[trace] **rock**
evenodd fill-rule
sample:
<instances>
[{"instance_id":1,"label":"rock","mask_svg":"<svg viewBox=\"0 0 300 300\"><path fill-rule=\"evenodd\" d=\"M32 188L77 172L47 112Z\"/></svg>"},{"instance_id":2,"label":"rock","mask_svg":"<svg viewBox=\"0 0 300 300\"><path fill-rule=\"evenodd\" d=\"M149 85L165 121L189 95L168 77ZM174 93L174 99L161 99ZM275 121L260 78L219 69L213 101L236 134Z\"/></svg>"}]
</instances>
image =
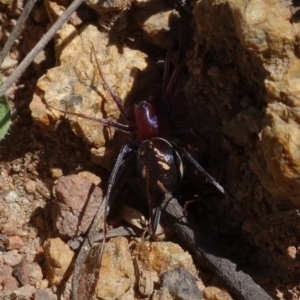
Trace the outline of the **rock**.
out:
<instances>
[{"instance_id":1,"label":"rock","mask_svg":"<svg viewBox=\"0 0 300 300\"><path fill-rule=\"evenodd\" d=\"M103 196L101 189L93 184L88 180L78 175L72 175L64 177L60 177L55 187L56 201L55 209L52 214L52 216L58 230L62 235L73 238L85 234L89 227L101 203Z\"/></svg>"},{"instance_id":2,"label":"rock","mask_svg":"<svg viewBox=\"0 0 300 300\"><path fill-rule=\"evenodd\" d=\"M221 169L221 162L217 162L218 157L229 157L224 178L225 189L231 192L230 202L232 223L241 224L247 218L251 218L253 225L248 221L243 224L243 228L249 233L249 239L253 238L257 246L263 247L274 260L285 268L289 275L292 269L299 276L299 265L296 258L291 265L286 251L289 246L294 244L299 216L290 221L283 219L270 228L259 230L253 226L267 215L299 207L300 201L300 165L299 154L300 112L299 55L294 49L298 47L299 33L295 29L294 14L299 5L293 2L288 5L278 0L256 1L247 1L227 0L225 5L219 1L202 0L196 2L193 12L197 25L193 58L188 62L192 76L185 92L193 98L189 102L190 117L196 120L194 127L208 143L209 154L214 165ZM288 221L292 228L283 228ZM227 152L222 150L223 145Z\"/></svg>"},{"instance_id":3,"label":"rock","mask_svg":"<svg viewBox=\"0 0 300 300\"><path fill-rule=\"evenodd\" d=\"M0 264L0 276L6 275L10 275L8 276L12 275L13 269L9 266L4 264Z\"/></svg>"},{"instance_id":4,"label":"rock","mask_svg":"<svg viewBox=\"0 0 300 300\"><path fill-rule=\"evenodd\" d=\"M7 55L4 60L1 66L1 71L14 68L17 64L17 60L13 59L8 55Z\"/></svg>"},{"instance_id":5,"label":"rock","mask_svg":"<svg viewBox=\"0 0 300 300\"><path fill-rule=\"evenodd\" d=\"M12 250L5 253L2 253L2 256L5 264L11 267L17 266L21 261L22 257L20 254L18 254L17 250Z\"/></svg>"},{"instance_id":6,"label":"rock","mask_svg":"<svg viewBox=\"0 0 300 300\"><path fill-rule=\"evenodd\" d=\"M27 179L25 183L25 188L28 193L34 193L36 189L36 182L35 182L31 180Z\"/></svg>"},{"instance_id":7,"label":"rock","mask_svg":"<svg viewBox=\"0 0 300 300\"><path fill-rule=\"evenodd\" d=\"M249 3L245 1L227 0L227 7L220 3L207 1L197 1L194 10L194 14L197 22L196 49L205 44L204 53L222 53L222 55L212 63L205 64L205 56L197 57L191 64L195 63L191 70L200 85L204 87L204 92L206 100L215 98L218 108L210 113L220 116L226 135L234 139L235 143L243 146L244 151L249 159L249 166L267 192L271 194L273 200L288 199L299 207L300 169L299 156L300 142L298 138L299 134L299 104L300 86L298 82L298 72L300 64L298 56L294 49L298 42L298 33L294 31L293 14L293 5L289 6L279 1L268 0L263 3L256 1ZM205 72L213 67L217 67L222 71L217 78L200 78L196 65L201 69L200 73ZM229 27L224 31L225 22ZM240 86L243 91L239 94ZM202 105L198 100L197 105Z\"/></svg>"},{"instance_id":8,"label":"rock","mask_svg":"<svg viewBox=\"0 0 300 300\"><path fill-rule=\"evenodd\" d=\"M44 279L42 280L35 286L39 289L43 289L43 290L48 288L49 287L49 283L47 279Z\"/></svg>"},{"instance_id":9,"label":"rock","mask_svg":"<svg viewBox=\"0 0 300 300\"><path fill-rule=\"evenodd\" d=\"M162 286L159 290L155 290L153 294L151 299L154 300L173 300L176 299L172 297L168 289L169 288L163 287Z\"/></svg>"},{"instance_id":10,"label":"rock","mask_svg":"<svg viewBox=\"0 0 300 300\"><path fill-rule=\"evenodd\" d=\"M123 0L103 1L87 0L87 4L96 11L99 15L99 23L106 27L110 28L114 31L120 31L126 28L128 20L128 15L131 6L132 0Z\"/></svg>"},{"instance_id":11,"label":"rock","mask_svg":"<svg viewBox=\"0 0 300 300\"><path fill-rule=\"evenodd\" d=\"M92 25L87 25L78 30L72 25L64 24L58 32L57 46L56 48L61 66L48 70L47 74L40 79L37 84L37 90L30 105L31 112L35 123L41 126L54 129L58 120L62 118L69 120L72 130L85 141L91 151L93 161L111 170L119 151L119 145L124 144L128 136L113 129L104 129L100 123L60 112L56 109L84 114L92 117L116 120L120 118L120 112L111 97L100 78L92 48L96 51L97 60L101 67L101 71L109 84L124 103L127 108L131 108L134 99L146 99L151 95L155 95L159 90L157 83L161 82L154 64L145 53L122 46L114 33L99 29L99 27Z\"/></svg>"},{"instance_id":12,"label":"rock","mask_svg":"<svg viewBox=\"0 0 300 300\"><path fill-rule=\"evenodd\" d=\"M180 17L179 12L167 5L166 1L156 0L140 0L135 3L136 7L133 13L133 15L138 25L142 28L143 32L143 37L147 40L156 45L165 49L171 49L174 45L178 38L178 37L174 32L178 31L180 25L182 29L182 22L180 22Z\"/></svg>"},{"instance_id":13,"label":"rock","mask_svg":"<svg viewBox=\"0 0 300 300\"><path fill-rule=\"evenodd\" d=\"M13 274L18 280L21 284L22 285L27 285L27 284L36 286L35 285L42 280L43 276L41 268L36 262L32 262L24 260L17 267L14 271Z\"/></svg>"},{"instance_id":14,"label":"rock","mask_svg":"<svg viewBox=\"0 0 300 300\"><path fill-rule=\"evenodd\" d=\"M10 276L6 277L2 282L3 290L4 292L9 291L13 291L17 289L19 285L17 281L14 277Z\"/></svg>"},{"instance_id":15,"label":"rock","mask_svg":"<svg viewBox=\"0 0 300 300\"><path fill-rule=\"evenodd\" d=\"M145 296L151 295L154 291L154 286L159 283L159 277L162 273L174 270L180 268L184 268L186 272L190 272L187 274L197 274L196 268L190 255L181 249L179 245L169 242L137 242L133 252L137 277L137 282L140 293ZM173 294L162 287L159 291L155 291L155 299L164 299L163 296L167 299L177 299Z\"/></svg>"},{"instance_id":16,"label":"rock","mask_svg":"<svg viewBox=\"0 0 300 300\"><path fill-rule=\"evenodd\" d=\"M61 169L59 168L53 167L50 169L51 175L52 178L56 178L56 179L64 175L63 174L63 173Z\"/></svg>"},{"instance_id":17,"label":"rock","mask_svg":"<svg viewBox=\"0 0 300 300\"><path fill-rule=\"evenodd\" d=\"M191 255L187 252L183 251L178 244L173 243L169 242L141 242L137 243L135 248L134 253L142 267L146 270L151 270L157 272L158 276L162 273L168 271L178 268L185 268L188 272L192 274L196 274L197 272L196 268L193 262Z\"/></svg>"},{"instance_id":18,"label":"rock","mask_svg":"<svg viewBox=\"0 0 300 300\"><path fill-rule=\"evenodd\" d=\"M143 297L149 297L153 294L154 288L154 283L158 283L159 279L155 271L149 270L144 269L142 265L135 256L134 261L136 274L137 278L137 283L138 289L140 293Z\"/></svg>"},{"instance_id":19,"label":"rock","mask_svg":"<svg viewBox=\"0 0 300 300\"><path fill-rule=\"evenodd\" d=\"M46 272L46 278L49 280L50 284L59 285L69 274L68 272L74 256L74 252L70 249L68 245L63 242L60 238L52 238L54 239L49 239L45 242L44 247L45 254Z\"/></svg>"},{"instance_id":20,"label":"rock","mask_svg":"<svg viewBox=\"0 0 300 300\"><path fill-rule=\"evenodd\" d=\"M57 296L53 293L51 289L45 289L41 290L37 290L35 294L35 298L33 299L38 300L57 300Z\"/></svg>"},{"instance_id":21,"label":"rock","mask_svg":"<svg viewBox=\"0 0 300 300\"><path fill-rule=\"evenodd\" d=\"M5 245L7 250L18 249L20 249L24 244L23 239L22 241L21 237L17 236L9 236L5 241Z\"/></svg>"},{"instance_id":22,"label":"rock","mask_svg":"<svg viewBox=\"0 0 300 300\"><path fill-rule=\"evenodd\" d=\"M204 299L209 300L233 300L233 299L229 293L224 289L221 289L217 287L211 286L204 288L203 293Z\"/></svg>"},{"instance_id":23,"label":"rock","mask_svg":"<svg viewBox=\"0 0 300 300\"><path fill-rule=\"evenodd\" d=\"M88 180L92 183L97 186L101 183L101 178L98 176L90 172L86 171L81 171L80 173L79 171L77 175L87 179Z\"/></svg>"},{"instance_id":24,"label":"rock","mask_svg":"<svg viewBox=\"0 0 300 300\"><path fill-rule=\"evenodd\" d=\"M131 255L128 249L128 240L123 237L118 237L110 240L110 242L105 245L105 250L103 254L99 276L96 286L95 293L99 299L109 300L116 299L120 299L120 295L121 296L126 293L133 288L135 280L134 267L131 259Z\"/></svg>"},{"instance_id":25,"label":"rock","mask_svg":"<svg viewBox=\"0 0 300 300\"><path fill-rule=\"evenodd\" d=\"M192 274L188 272L183 268L178 268L170 271L165 272L161 274L161 283L162 287L166 287L174 299L182 300L197 299L203 299L202 292L198 288L196 281Z\"/></svg>"},{"instance_id":26,"label":"rock","mask_svg":"<svg viewBox=\"0 0 300 300\"><path fill-rule=\"evenodd\" d=\"M11 236L13 236L17 235L18 231L17 225L18 225L16 220L7 220L9 221L5 223L0 225L1 232L6 235Z\"/></svg>"},{"instance_id":27,"label":"rock","mask_svg":"<svg viewBox=\"0 0 300 300\"><path fill-rule=\"evenodd\" d=\"M12 268L6 265L2 264L0 266L0 285L2 290L5 291L12 291L18 288L18 283L16 279L12 276ZM1 295L0 298L1 300Z\"/></svg>"},{"instance_id":28,"label":"rock","mask_svg":"<svg viewBox=\"0 0 300 300\"><path fill-rule=\"evenodd\" d=\"M292 259L296 259L297 254L297 250L295 246L289 246L287 249L287 253L288 257Z\"/></svg>"},{"instance_id":29,"label":"rock","mask_svg":"<svg viewBox=\"0 0 300 300\"><path fill-rule=\"evenodd\" d=\"M4 200L8 203L15 203L17 202L19 198L18 194L14 191L10 191L4 198Z\"/></svg>"},{"instance_id":30,"label":"rock","mask_svg":"<svg viewBox=\"0 0 300 300\"><path fill-rule=\"evenodd\" d=\"M18 300L26 300L31 299L36 290L36 288L30 285L26 285L24 286L19 288L12 293L17 297Z\"/></svg>"}]
</instances>

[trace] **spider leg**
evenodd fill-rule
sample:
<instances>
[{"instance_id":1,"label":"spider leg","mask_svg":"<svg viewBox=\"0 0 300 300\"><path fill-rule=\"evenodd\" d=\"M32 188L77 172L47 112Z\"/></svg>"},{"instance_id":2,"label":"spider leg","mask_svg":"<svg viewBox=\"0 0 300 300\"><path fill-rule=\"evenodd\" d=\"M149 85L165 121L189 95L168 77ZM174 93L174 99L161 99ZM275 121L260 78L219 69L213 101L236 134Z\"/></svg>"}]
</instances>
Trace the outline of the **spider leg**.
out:
<instances>
[{"instance_id":1,"label":"spider leg","mask_svg":"<svg viewBox=\"0 0 300 300\"><path fill-rule=\"evenodd\" d=\"M185 61L179 64L178 65L176 61L176 67L172 74L170 79L170 59L171 53L169 50L166 55L165 62L163 78L163 94L162 99L164 107L168 115L172 114L171 113L170 103L169 98L172 94L173 93L176 82L181 70L185 63Z\"/></svg>"},{"instance_id":2,"label":"spider leg","mask_svg":"<svg viewBox=\"0 0 300 300\"><path fill-rule=\"evenodd\" d=\"M152 213L152 215L154 214L154 218L152 219L154 220L150 221L154 223L151 223L152 227L152 233L155 234L159 224L161 216L161 206L157 206L154 213Z\"/></svg>"},{"instance_id":3,"label":"spider leg","mask_svg":"<svg viewBox=\"0 0 300 300\"><path fill-rule=\"evenodd\" d=\"M126 133L129 133L133 131L133 127L128 125L126 125L112 121L106 119L93 117L80 113L69 112L67 111L61 110L51 106L47 105L48 108L54 109L60 112L67 114L74 115L79 117L97 122L107 127L112 127L120 131L122 131Z\"/></svg>"},{"instance_id":4,"label":"spider leg","mask_svg":"<svg viewBox=\"0 0 300 300\"><path fill-rule=\"evenodd\" d=\"M224 188L217 182L215 178L210 175L193 157L190 153L189 151L184 148L180 148L180 149L182 153L197 169L206 177L208 181L216 187L221 193L225 194Z\"/></svg>"},{"instance_id":5,"label":"spider leg","mask_svg":"<svg viewBox=\"0 0 300 300\"><path fill-rule=\"evenodd\" d=\"M144 171L145 185L146 183L145 189L146 187L146 195L149 211L150 220L151 226L151 233L155 235L160 219L161 213L160 202L161 204L160 198L161 194L151 192L153 193L151 195L151 193L149 181L149 172L147 167L145 166L143 170Z\"/></svg>"},{"instance_id":6,"label":"spider leg","mask_svg":"<svg viewBox=\"0 0 300 300\"><path fill-rule=\"evenodd\" d=\"M179 125L181 126L177 126L170 129L171 133L175 135L183 134L187 133L191 133L196 137L198 137L198 135L194 130L193 128L187 125Z\"/></svg>"},{"instance_id":7,"label":"spider leg","mask_svg":"<svg viewBox=\"0 0 300 300\"><path fill-rule=\"evenodd\" d=\"M183 62L176 66L176 67L172 75L168 85L165 93L166 97L170 96L173 92L174 90L175 84L182 68L184 66L185 62Z\"/></svg>"},{"instance_id":8,"label":"spider leg","mask_svg":"<svg viewBox=\"0 0 300 300\"><path fill-rule=\"evenodd\" d=\"M103 74L101 70L100 65L97 59L95 49L92 45L92 51L94 55L98 71L101 78L103 82L105 87L108 91L111 97L116 104L119 110L125 119L130 122L131 120L132 122L132 118L125 108L125 107L119 96L116 93L110 85L109 83Z\"/></svg>"},{"instance_id":9,"label":"spider leg","mask_svg":"<svg viewBox=\"0 0 300 300\"><path fill-rule=\"evenodd\" d=\"M104 219L103 234L104 238L101 246L100 257L101 259L104 249L104 247L107 233L106 222L112 200L111 197L112 190L116 181L119 171L121 167L125 161L126 157L134 150L127 144L124 144L121 149L116 162L113 169L108 182L108 186L105 198L104 199L105 205L104 216L103 221Z\"/></svg>"},{"instance_id":10,"label":"spider leg","mask_svg":"<svg viewBox=\"0 0 300 300\"><path fill-rule=\"evenodd\" d=\"M168 84L170 80L170 51L167 51L166 57L165 60L164 68L163 81L163 98L165 98Z\"/></svg>"}]
</instances>

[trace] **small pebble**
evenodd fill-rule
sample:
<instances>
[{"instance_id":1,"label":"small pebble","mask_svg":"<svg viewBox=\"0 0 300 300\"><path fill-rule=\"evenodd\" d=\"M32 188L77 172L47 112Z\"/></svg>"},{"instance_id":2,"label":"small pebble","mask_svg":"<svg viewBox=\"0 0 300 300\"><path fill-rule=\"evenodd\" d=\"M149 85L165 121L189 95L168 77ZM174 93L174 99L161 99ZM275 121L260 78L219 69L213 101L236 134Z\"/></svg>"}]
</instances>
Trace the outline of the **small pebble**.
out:
<instances>
[{"instance_id":1,"label":"small pebble","mask_svg":"<svg viewBox=\"0 0 300 300\"><path fill-rule=\"evenodd\" d=\"M161 281L162 287L167 287L170 293L174 299L182 300L197 299L202 299L202 292L198 288L196 281L193 275L185 270L184 268L178 268L173 270L162 273L161 277Z\"/></svg>"},{"instance_id":2,"label":"small pebble","mask_svg":"<svg viewBox=\"0 0 300 300\"><path fill-rule=\"evenodd\" d=\"M51 174L51 177L56 179L64 175L63 174L63 173L61 169L59 168L52 167L50 170Z\"/></svg>"},{"instance_id":3,"label":"small pebble","mask_svg":"<svg viewBox=\"0 0 300 300\"><path fill-rule=\"evenodd\" d=\"M5 70L13 68L17 65L17 61L13 59L9 56L6 56L6 57L3 62L1 66L1 70Z\"/></svg>"},{"instance_id":4,"label":"small pebble","mask_svg":"<svg viewBox=\"0 0 300 300\"><path fill-rule=\"evenodd\" d=\"M224 289L221 289L217 287L211 286L207 287L206 287L203 292L204 299L209 300L233 300L233 299L229 293Z\"/></svg>"},{"instance_id":5,"label":"small pebble","mask_svg":"<svg viewBox=\"0 0 300 300\"><path fill-rule=\"evenodd\" d=\"M296 247L292 246L289 246L287 249L287 254L289 258L294 259L295 259L297 254L297 250Z\"/></svg>"},{"instance_id":6,"label":"small pebble","mask_svg":"<svg viewBox=\"0 0 300 300\"><path fill-rule=\"evenodd\" d=\"M7 278L3 280L2 284L3 288L3 291L12 291L17 289L19 285L17 281L14 277L10 276L7 277Z\"/></svg>"},{"instance_id":7,"label":"small pebble","mask_svg":"<svg viewBox=\"0 0 300 300\"><path fill-rule=\"evenodd\" d=\"M14 270L10 267L4 264L1 264L0 267L0 276L3 275L7 275L11 276L13 271Z\"/></svg>"},{"instance_id":8,"label":"small pebble","mask_svg":"<svg viewBox=\"0 0 300 300\"><path fill-rule=\"evenodd\" d=\"M22 285L30 284L31 285L35 285L42 280L43 276L41 268L36 262L32 262L25 260L24 259L17 267L13 272L13 274L18 280Z\"/></svg>"},{"instance_id":9,"label":"small pebble","mask_svg":"<svg viewBox=\"0 0 300 300\"><path fill-rule=\"evenodd\" d=\"M36 168L33 164L29 163L31 164L28 164L27 168L27 172L29 172L34 175L38 176L39 174L36 169Z\"/></svg>"},{"instance_id":10,"label":"small pebble","mask_svg":"<svg viewBox=\"0 0 300 300\"><path fill-rule=\"evenodd\" d=\"M33 299L38 300L57 300L57 296L52 292L53 291L49 289L45 289L43 290L38 290L35 294L35 298Z\"/></svg>"},{"instance_id":11,"label":"small pebble","mask_svg":"<svg viewBox=\"0 0 300 300\"><path fill-rule=\"evenodd\" d=\"M12 165L12 168L14 172L19 173L22 169L22 165L20 163L16 163Z\"/></svg>"},{"instance_id":12,"label":"small pebble","mask_svg":"<svg viewBox=\"0 0 300 300\"><path fill-rule=\"evenodd\" d=\"M36 287L39 289L44 289L48 288L49 284L48 280L46 279L44 279L42 280L36 284Z\"/></svg>"},{"instance_id":13,"label":"small pebble","mask_svg":"<svg viewBox=\"0 0 300 300\"><path fill-rule=\"evenodd\" d=\"M53 220L60 234L64 236L74 238L79 236L85 234L89 227L101 202L103 196L100 188L92 184L90 180L77 175L69 175L71 176L60 177L55 187L55 191L57 199L57 202L54 207L55 212L52 213Z\"/></svg>"},{"instance_id":14,"label":"small pebble","mask_svg":"<svg viewBox=\"0 0 300 300\"><path fill-rule=\"evenodd\" d=\"M34 193L36 189L36 182L35 182L31 180L27 180L25 184L25 190L29 193Z\"/></svg>"},{"instance_id":15,"label":"small pebble","mask_svg":"<svg viewBox=\"0 0 300 300\"><path fill-rule=\"evenodd\" d=\"M17 224L16 220L9 220L8 222L3 224L0 227L0 231L1 229L2 234L9 235L7 236L17 235L18 231Z\"/></svg>"},{"instance_id":16,"label":"small pebble","mask_svg":"<svg viewBox=\"0 0 300 300\"><path fill-rule=\"evenodd\" d=\"M25 206L26 204L26 206L30 204L30 201L27 199L29 198L23 197L20 198L20 203Z\"/></svg>"},{"instance_id":17,"label":"small pebble","mask_svg":"<svg viewBox=\"0 0 300 300\"><path fill-rule=\"evenodd\" d=\"M5 243L6 249L9 250L16 249L20 249L24 244L23 240L18 236L10 236L6 239Z\"/></svg>"},{"instance_id":18,"label":"small pebble","mask_svg":"<svg viewBox=\"0 0 300 300\"><path fill-rule=\"evenodd\" d=\"M88 171L82 171L78 173L78 176L80 176L87 179L95 185L98 186L101 182L101 178L98 176Z\"/></svg>"},{"instance_id":19,"label":"small pebble","mask_svg":"<svg viewBox=\"0 0 300 300\"><path fill-rule=\"evenodd\" d=\"M14 191L10 191L4 198L4 200L8 203L16 203L19 197L17 193Z\"/></svg>"},{"instance_id":20,"label":"small pebble","mask_svg":"<svg viewBox=\"0 0 300 300\"><path fill-rule=\"evenodd\" d=\"M82 239L78 238L77 239L71 240L68 241L68 243L69 247L73 250L76 250L80 248L78 247L80 247L82 243Z\"/></svg>"},{"instance_id":21,"label":"small pebble","mask_svg":"<svg viewBox=\"0 0 300 300\"><path fill-rule=\"evenodd\" d=\"M33 295L36 291L36 288L30 285L28 285L21 287L14 291L14 293L17 297L17 299L32 299Z\"/></svg>"},{"instance_id":22,"label":"small pebble","mask_svg":"<svg viewBox=\"0 0 300 300\"><path fill-rule=\"evenodd\" d=\"M51 285L57 285L61 284L67 273L70 269L70 265L72 264L74 253L64 241L59 238L51 238L46 241L44 245L45 255L45 276L49 281Z\"/></svg>"},{"instance_id":23,"label":"small pebble","mask_svg":"<svg viewBox=\"0 0 300 300\"><path fill-rule=\"evenodd\" d=\"M5 264L12 267L16 266L21 262L22 256L17 253L17 250L12 250L6 253L2 253L2 256Z\"/></svg>"}]
</instances>

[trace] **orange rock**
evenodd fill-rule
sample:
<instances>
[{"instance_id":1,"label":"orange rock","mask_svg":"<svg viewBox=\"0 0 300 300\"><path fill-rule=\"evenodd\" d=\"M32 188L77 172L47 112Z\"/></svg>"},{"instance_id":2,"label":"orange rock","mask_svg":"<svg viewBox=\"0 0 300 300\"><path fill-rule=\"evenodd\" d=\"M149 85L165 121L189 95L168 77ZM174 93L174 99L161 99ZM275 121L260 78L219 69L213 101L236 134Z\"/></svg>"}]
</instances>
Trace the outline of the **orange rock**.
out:
<instances>
[{"instance_id":1,"label":"orange rock","mask_svg":"<svg viewBox=\"0 0 300 300\"><path fill-rule=\"evenodd\" d=\"M233 299L229 293L224 289L221 289L217 287L211 286L207 287L203 290L203 298L206 300L233 300Z\"/></svg>"},{"instance_id":2,"label":"orange rock","mask_svg":"<svg viewBox=\"0 0 300 300\"><path fill-rule=\"evenodd\" d=\"M67 272L72 262L74 256L74 252L70 249L68 245L63 242L60 238L55 238L53 239L49 239L45 242L44 247L45 252L46 270L46 278L49 280L50 284L58 285L69 275Z\"/></svg>"}]
</instances>

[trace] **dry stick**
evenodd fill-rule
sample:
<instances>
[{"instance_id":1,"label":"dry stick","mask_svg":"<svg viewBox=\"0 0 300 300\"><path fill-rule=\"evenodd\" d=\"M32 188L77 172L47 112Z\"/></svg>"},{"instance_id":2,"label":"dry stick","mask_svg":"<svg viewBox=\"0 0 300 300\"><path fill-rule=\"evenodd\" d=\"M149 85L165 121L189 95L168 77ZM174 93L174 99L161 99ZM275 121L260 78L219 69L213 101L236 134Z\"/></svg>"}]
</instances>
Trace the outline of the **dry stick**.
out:
<instances>
[{"instance_id":1,"label":"dry stick","mask_svg":"<svg viewBox=\"0 0 300 300\"><path fill-rule=\"evenodd\" d=\"M121 236L135 236L142 235L143 231L141 229L128 227L121 227L113 229L108 231L105 236L104 232L99 233L100 230L103 229L104 222L105 202L103 200L101 205L97 212L90 229L87 237L81 247L75 262L73 275L72 282L72 300L78 300L78 294L79 282L81 275L81 271L88 254L92 247L94 243L102 241L106 238L116 237ZM101 257L98 258L101 260ZM99 268L101 267L99 264Z\"/></svg>"},{"instance_id":2,"label":"dry stick","mask_svg":"<svg viewBox=\"0 0 300 300\"><path fill-rule=\"evenodd\" d=\"M1 66L5 58L9 52L18 35L19 35L22 28L24 24L28 17L28 16L37 0L29 0L26 4L15 26L12 31L3 48L0 54L0 66Z\"/></svg>"},{"instance_id":3,"label":"dry stick","mask_svg":"<svg viewBox=\"0 0 300 300\"><path fill-rule=\"evenodd\" d=\"M72 281L71 298L73 300L78 300L78 295L79 281L81 273L82 268L86 258L93 245L93 241L95 241L95 240L94 236L99 233L100 230L104 228L104 219L105 207L106 203L105 198L104 198L101 203L95 216L88 232L88 234L80 248L79 252L74 265L74 269Z\"/></svg>"},{"instance_id":4,"label":"dry stick","mask_svg":"<svg viewBox=\"0 0 300 300\"><path fill-rule=\"evenodd\" d=\"M85 0L74 0L64 13L52 26L48 31L40 40L35 46L27 55L13 73L14 74L10 75L0 88L0 97L2 97L10 86L17 80L33 60L38 53L42 50L53 37L58 30L70 17L83 2Z\"/></svg>"},{"instance_id":5,"label":"dry stick","mask_svg":"<svg viewBox=\"0 0 300 300\"><path fill-rule=\"evenodd\" d=\"M106 238L109 238L123 236L141 236L143 232L144 231L138 228L128 227L119 227L108 231L106 235ZM92 242L94 243L103 241L105 236L104 235L103 231L102 233L99 233L94 236Z\"/></svg>"},{"instance_id":6,"label":"dry stick","mask_svg":"<svg viewBox=\"0 0 300 300\"><path fill-rule=\"evenodd\" d=\"M104 228L105 212L106 200L103 198L99 208L88 231L87 237L85 239L79 251L78 255L74 264L74 269L72 281L71 298L73 300L79 300L78 296L79 282L81 276L81 272L86 259L93 245L93 243L103 239L104 233L98 233ZM115 187L112 191L110 201L113 202L115 198L118 194L122 187L126 179L131 176L130 175L133 169L124 167L118 171L120 172L117 177ZM135 156L131 156L131 158L128 158L126 162L130 164ZM133 229L132 230L135 236L139 231L141 235L142 234L139 230ZM100 261L99 268L101 267L101 255L98 260ZM107 237L111 237L109 232L107 232ZM127 235L130 235L130 231L131 230L127 229L128 233ZM124 233L119 235L125 235Z\"/></svg>"},{"instance_id":7,"label":"dry stick","mask_svg":"<svg viewBox=\"0 0 300 300\"><path fill-rule=\"evenodd\" d=\"M220 278L235 297L240 300L273 300L260 286L255 283L251 277L242 271L237 269L237 265L225 257L227 256L222 251L222 247L206 233L204 229L194 220L189 216L188 220L184 217L182 209L177 200L170 195L166 195L162 207L163 218L169 221L168 223L178 236L188 247L195 254L196 258L200 259L205 262L210 269Z\"/></svg>"}]
</instances>

